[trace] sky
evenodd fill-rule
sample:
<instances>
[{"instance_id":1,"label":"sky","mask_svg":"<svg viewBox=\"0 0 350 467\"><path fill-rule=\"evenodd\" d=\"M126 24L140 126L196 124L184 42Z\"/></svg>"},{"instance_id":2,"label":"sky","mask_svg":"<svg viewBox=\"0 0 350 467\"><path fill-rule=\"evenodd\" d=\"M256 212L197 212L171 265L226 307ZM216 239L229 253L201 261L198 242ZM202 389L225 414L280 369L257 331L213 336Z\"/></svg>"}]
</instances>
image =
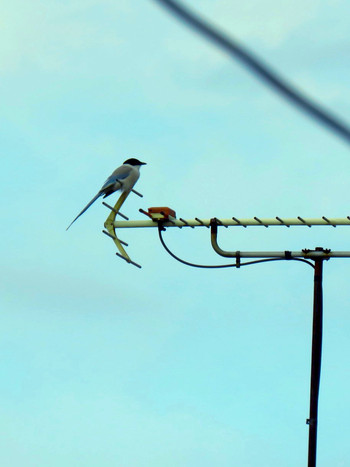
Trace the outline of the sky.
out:
<instances>
[{"instance_id":1,"label":"sky","mask_svg":"<svg viewBox=\"0 0 350 467\"><path fill-rule=\"evenodd\" d=\"M290 467L305 466L307 457L312 310L313 270L303 262L275 262L235 269L211 270L192 269L175 261L161 248L156 229L126 229L120 234L133 260L142 265L140 270L115 257L115 244L101 233L108 211L98 200L67 232L66 227L96 193L110 173L130 156L146 161L136 187L145 197L129 196L122 211L132 219L140 219L139 207L169 206L182 218L319 217L345 217L350 214L348 197L349 145L284 101L233 60L172 17L153 0L132 1L122 0L1 0L0 5L0 92L2 263L1 293L0 464L5 467L115 467ZM255 53L318 102L350 123L349 64L349 3L344 0L251 0L244 2L217 0L186 0L191 7ZM332 259L324 264L324 340L319 408L318 467L349 466L350 366L349 259ZM219 245L229 250L296 250L319 247L349 250L348 227L232 228L219 230ZM226 260L212 252L208 229L168 229L163 235L170 248L183 259L206 264L224 264Z\"/></svg>"}]
</instances>

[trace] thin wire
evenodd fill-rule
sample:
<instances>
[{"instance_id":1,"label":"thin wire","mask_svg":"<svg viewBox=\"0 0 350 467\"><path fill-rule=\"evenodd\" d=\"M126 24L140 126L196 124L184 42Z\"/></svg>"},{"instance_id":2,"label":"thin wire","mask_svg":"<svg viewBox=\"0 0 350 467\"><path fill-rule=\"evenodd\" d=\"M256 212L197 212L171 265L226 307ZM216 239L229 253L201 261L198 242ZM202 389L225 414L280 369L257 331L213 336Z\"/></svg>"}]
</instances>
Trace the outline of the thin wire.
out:
<instances>
[{"instance_id":1,"label":"thin wire","mask_svg":"<svg viewBox=\"0 0 350 467\"><path fill-rule=\"evenodd\" d=\"M292 258L293 261L297 261L306 263L310 265L314 270L315 268L315 267L310 261L300 258Z\"/></svg>"},{"instance_id":2,"label":"thin wire","mask_svg":"<svg viewBox=\"0 0 350 467\"><path fill-rule=\"evenodd\" d=\"M263 80L273 89L278 92L317 121L324 124L331 130L335 132L350 144L350 128L347 123L332 114L317 103L298 90L293 85L283 78L254 54L238 43L224 34L184 6L173 0L155 0L197 31L211 41L239 60L259 78Z\"/></svg>"},{"instance_id":3,"label":"thin wire","mask_svg":"<svg viewBox=\"0 0 350 467\"><path fill-rule=\"evenodd\" d=\"M237 263L221 265L205 265L189 262L180 258L172 252L166 244L163 238L162 232L165 229L159 221L158 226L158 232L160 240L162 245L169 255L173 257L176 260L185 265L198 268L211 269L225 268L234 267L238 268L244 266L266 262L286 260L290 260L303 262L309 265L314 269L314 265L310 262L304 259L298 258L269 258L247 262L241 263L238 265Z\"/></svg>"}]
</instances>

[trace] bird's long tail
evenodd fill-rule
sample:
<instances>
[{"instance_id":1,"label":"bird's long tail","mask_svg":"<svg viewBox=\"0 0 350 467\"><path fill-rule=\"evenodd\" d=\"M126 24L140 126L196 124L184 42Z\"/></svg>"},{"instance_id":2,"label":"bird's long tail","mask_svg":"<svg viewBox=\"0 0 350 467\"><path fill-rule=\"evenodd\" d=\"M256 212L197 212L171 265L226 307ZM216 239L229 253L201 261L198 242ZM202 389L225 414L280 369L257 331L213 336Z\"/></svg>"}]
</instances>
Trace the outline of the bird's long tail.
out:
<instances>
[{"instance_id":1,"label":"bird's long tail","mask_svg":"<svg viewBox=\"0 0 350 467\"><path fill-rule=\"evenodd\" d=\"M71 226L87 209L102 195L103 195L103 192L98 192L96 195L84 208L76 217L67 228L66 230L68 230Z\"/></svg>"}]
</instances>

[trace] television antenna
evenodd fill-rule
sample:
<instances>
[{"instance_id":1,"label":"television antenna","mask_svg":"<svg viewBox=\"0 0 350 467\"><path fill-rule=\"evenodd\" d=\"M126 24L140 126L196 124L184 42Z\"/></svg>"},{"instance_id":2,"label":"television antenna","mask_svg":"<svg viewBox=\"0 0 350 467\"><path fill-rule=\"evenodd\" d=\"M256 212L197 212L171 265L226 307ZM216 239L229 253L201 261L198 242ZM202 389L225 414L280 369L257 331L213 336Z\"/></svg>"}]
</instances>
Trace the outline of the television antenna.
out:
<instances>
[{"instance_id":1,"label":"television antenna","mask_svg":"<svg viewBox=\"0 0 350 467\"><path fill-rule=\"evenodd\" d=\"M318 409L322 348L323 314L323 262L335 258L350 258L350 251L334 251L321 247L296 251L257 251L223 250L218 244L218 232L221 227L263 227L267 228L271 226L290 227L301 227L324 226L329 227L350 226L350 216L343 218L330 218L323 216L319 218L303 218L299 216L295 218L281 218L277 216L273 218L258 218L240 219L233 217L226 219L213 218L209 219L201 219L197 217L190 219L176 218L175 211L167 207L150 207L147 212L142 209L138 210L149 218L145 220L130 220L124 215L120 213L120 209L129 193L122 193L114 207L104 204L111 211L105 222L103 233L112 238L119 251L115 254L128 263L140 268L139 264L133 261L123 248L129 245L117 237L116 229L139 228L157 228L160 240L163 246L170 255L184 264L191 266L205 268L239 267L268 261L285 260L295 260L305 262L314 268L313 302L312 343L311 360L310 399L309 417L305 420L309 427L308 462L308 467L316 467ZM220 265L205 265L193 264L178 257L166 246L162 233L167 228L210 228L210 238L212 247L217 254L226 258L234 258L236 263ZM123 221L116 220L117 215L124 217ZM132 191L142 197L140 193Z\"/></svg>"}]
</instances>

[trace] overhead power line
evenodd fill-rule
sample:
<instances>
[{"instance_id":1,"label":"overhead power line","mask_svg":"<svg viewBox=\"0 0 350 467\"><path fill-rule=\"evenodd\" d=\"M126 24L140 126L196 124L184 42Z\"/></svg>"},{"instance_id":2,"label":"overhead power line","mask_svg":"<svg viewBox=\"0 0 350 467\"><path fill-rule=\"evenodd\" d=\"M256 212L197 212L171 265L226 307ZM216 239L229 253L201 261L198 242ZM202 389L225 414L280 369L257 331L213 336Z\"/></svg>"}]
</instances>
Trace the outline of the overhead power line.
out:
<instances>
[{"instance_id":1,"label":"overhead power line","mask_svg":"<svg viewBox=\"0 0 350 467\"><path fill-rule=\"evenodd\" d=\"M312 100L285 79L251 52L234 40L223 33L183 5L176 1L172 0L154 0L156 1L203 36L228 53L234 58L239 60L258 78L262 80L274 90L294 104L319 123L323 124L330 130L334 132L350 143L350 126L339 118L331 113L316 102Z\"/></svg>"}]
</instances>

